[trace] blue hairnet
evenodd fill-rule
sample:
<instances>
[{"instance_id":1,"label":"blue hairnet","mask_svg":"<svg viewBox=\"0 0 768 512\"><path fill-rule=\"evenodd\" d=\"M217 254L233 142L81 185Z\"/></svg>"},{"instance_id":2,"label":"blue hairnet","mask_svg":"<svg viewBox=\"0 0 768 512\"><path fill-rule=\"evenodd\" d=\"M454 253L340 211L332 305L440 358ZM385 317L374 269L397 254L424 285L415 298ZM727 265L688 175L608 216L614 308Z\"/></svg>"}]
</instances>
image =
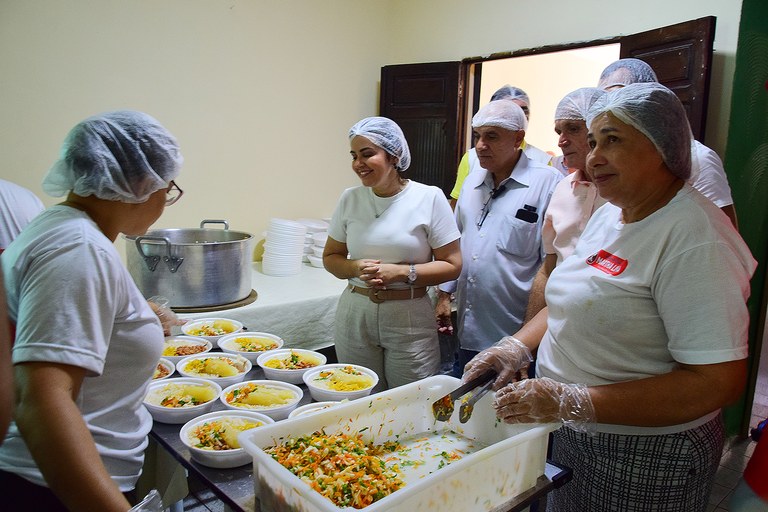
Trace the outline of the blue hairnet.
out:
<instances>
[{"instance_id":1,"label":"blue hairnet","mask_svg":"<svg viewBox=\"0 0 768 512\"><path fill-rule=\"evenodd\" d=\"M666 87L657 82L631 84L603 95L591 108L587 117L587 125L591 126L596 117L609 112L622 122L633 127L645 135L654 145L672 174L687 181L691 172L691 154L692 134L684 108L676 95Z\"/></svg>"},{"instance_id":2,"label":"blue hairnet","mask_svg":"<svg viewBox=\"0 0 768 512\"><path fill-rule=\"evenodd\" d=\"M134 111L114 111L91 117L81 122L71 129L64 141L59 158L49 170L42 183L43 190L51 196L60 197L71 191L80 196L95 196L101 199L129 203L141 203L147 200L152 193L167 187L169 182L178 176L183 159L175 139L157 120L146 114Z\"/></svg>"},{"instance_id":3,"label":"blue hairnet","mask_svg":"<svg viewBox=\"0 0 768 512\"><path fill-rule=\"evenodd\" d=\"M349 131L349 140L358 135L364 137L383 149L389 154L397 158L395 168L401 172L407 170L411 162L411 157L409 148L404 135L401 129L395 122L388 118L376 116L378 117L368 117L356 123Z\"/></svg>"},{"instance_id":4,"label":"blue hairnet","mask_svg":"<svg viewBox=\"0 0 768 512\"><path fill-rule=\"evenodd\" d=\"M555 121L560 120L586 120L587 114L591 106L602 96L607 93L603 89L591 87L586 87L574 90L562 98L556 108L554 117Z\"/></svg>"},{"instance_id":5,"label":"blue hairnet","mask_svg":"<svg viewBox=\"0 0 768 512\"><path fill-rule=\"evenodd\" d=\"M625 86L634 83L658 82L658 78L650 65L640 59L632 58L624 58L613 62L605 68L601 74L597 87L602 89L606 89L617 86Z\"/></svg>"}]
</instances>

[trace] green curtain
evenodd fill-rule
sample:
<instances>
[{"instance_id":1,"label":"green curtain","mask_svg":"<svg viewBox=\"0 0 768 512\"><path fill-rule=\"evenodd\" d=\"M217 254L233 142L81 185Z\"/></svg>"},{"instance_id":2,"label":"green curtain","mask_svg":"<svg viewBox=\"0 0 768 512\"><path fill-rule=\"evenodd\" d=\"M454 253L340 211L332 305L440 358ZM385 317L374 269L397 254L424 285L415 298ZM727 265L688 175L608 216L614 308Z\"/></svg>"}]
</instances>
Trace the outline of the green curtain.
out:
<instances>
[{"instance_id":1,"label":"green curtain","mask_svg":"<svg viewBox=\"0 0 768 512\"><path fill-rule=\"evenodd\" d=\"M764 0L743 0L732 95L729 132L724 163L731 187L741 233L759 264L751 283L751 296L748 304L750 313L749 341L750 351L750 373L749 390L738 403L726 409L725 414L726 427L729 434L745 435L748 431L753 393L759 360L757 356L761 344L759 328L766 308L765 297L766 266L768 262L768 2Z\"/></svg>"}]
</instances>

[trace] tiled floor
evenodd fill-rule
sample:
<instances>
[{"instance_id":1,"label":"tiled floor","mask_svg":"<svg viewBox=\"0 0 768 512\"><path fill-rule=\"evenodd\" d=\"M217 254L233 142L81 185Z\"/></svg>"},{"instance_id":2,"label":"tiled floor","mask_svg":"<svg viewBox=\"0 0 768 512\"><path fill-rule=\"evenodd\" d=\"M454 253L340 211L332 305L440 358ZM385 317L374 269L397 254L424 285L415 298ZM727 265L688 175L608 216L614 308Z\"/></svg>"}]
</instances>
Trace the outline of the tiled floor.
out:
<instances>
[{"instance_id":1,"label":"tiled floor","mask_svg":"<svg viewBox=\"0 0 768 512\"><path fill-rule=\"evenodd\" d=\"M730 494L736 485L754 448L754 442L749 439L739 439L735 437L727 440L720 467L716 476L716 482L710 500L709 512L727 512ZM190 480L190 494L184 502L184 512L227 512L225 506L200 484ZM750 425L753 429L759 422L768 417L768 355L763 355L757 383L755 398Z\"/></svg>"},{"instance_id":2,"label":"tiled floor","mask_svg":"<svg viewBox=\"0 0 768 512\"><path fill-rule=\"evenodd\" d=\"M716 482L710 500L710 507L707 511L720 512L729 511L728 500L743 471L746 464L753 452L755 443L749 439L740 439L732 438L727 441L720 467L716 476ZM768 418L768 354L764 353L761 359L750 426L753 429L761 421ZM763 343L764 350L768 351L768 338Z\"/></svg>"}]
</instances>

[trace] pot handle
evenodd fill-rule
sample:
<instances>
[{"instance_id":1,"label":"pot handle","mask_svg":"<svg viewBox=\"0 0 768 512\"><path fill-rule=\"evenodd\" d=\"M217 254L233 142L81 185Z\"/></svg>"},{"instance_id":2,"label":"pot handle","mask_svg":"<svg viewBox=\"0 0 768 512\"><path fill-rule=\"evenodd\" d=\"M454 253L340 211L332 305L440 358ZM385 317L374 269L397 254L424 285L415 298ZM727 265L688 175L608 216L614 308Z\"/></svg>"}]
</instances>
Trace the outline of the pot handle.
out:
<instances>
[{"instance_id":1,"label":"pot handle","mask_svg":"<svg viewBox=\"0 0 768 512\"><path fill-rule=\"evenodd\" d=\"M171 273L175 273L183 261L184 257L176 257L171 255L171 244L168 238L152 236L138 236L135 241L136 246L139 253L144 259L146 265L150 272L154 272L161 256L153 256L145 254L141 245L143 241L152 241L165 243L166 247L166 254L163 258Z\"/></svg>"},{"instance_id":2,"label":"pot handle","mask_svg":"<svg viewBox=\"0 0 768 512\"><path fill-rule=\"evenodd\" d=\"M203 229L206 223L207 224L221 224L223 225L225 230L229 230L229 225L228 221L225 220L207 219L200 222L200 228Z\"/></svg>"}]
</instances>

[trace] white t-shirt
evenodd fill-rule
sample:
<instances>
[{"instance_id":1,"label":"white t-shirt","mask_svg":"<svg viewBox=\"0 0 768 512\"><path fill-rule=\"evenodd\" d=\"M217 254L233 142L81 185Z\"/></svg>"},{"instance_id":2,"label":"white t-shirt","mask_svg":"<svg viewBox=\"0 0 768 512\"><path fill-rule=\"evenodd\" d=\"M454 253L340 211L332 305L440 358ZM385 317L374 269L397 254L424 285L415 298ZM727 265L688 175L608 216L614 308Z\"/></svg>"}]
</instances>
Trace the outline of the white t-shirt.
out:
<instances>
[{"instance_id":1,"label":"white t-shirt","mask_svg":"<svg viewBox=\"0 0 768 512\"><path fill-rule=\"evenodd\" d=\"M721 208L733 204L731 192L722 162L716 152L699 142L694 140L692 144L692 173L688 183L710 200L716 205Z\"/></svg>"},{"instance_id":2,"label":"white t-shirt","mask_svg":"<svg viewBox=\"0 0 768 512\"><path fill-rule=\"evenodd\" d=\"M84 212L64 206L53 206L34 219L1 256L11 320L16 322L16 339L12 354L13 364L32 361L58 363L87 369L77 402L107 470L123 492L133 489L140 473L152 419L142 402L149 382L162 351L163 335L161 324L137 288L113 245ZM40 485L46 485L14 423L13 422L0 449L0 469L20 475Z\"/></svg>"},{"instance_id":3,"label":"white t-shirt","mask_svg":"<svg viewBox=\"0 0 768 512\"><path fill-rule=\"evenodd\" d=\"M28 223L44 209L44 205L36 195L29 190L14 183L0 179L0 249L6 249L10 243Z\"/></svg>"},{"instance_id":4,"label":"white t-shirt","mask_svg":"<svg viewBox=\"0 0 768 512\"><path fill-rule=\"evenodd\" d=\"M750 292L749 281L757 265L748 248L726 216L711 202L686 184L667 205L639 222L621 224L621 209L609 203L599 208L591 218L572 255L555 268L546 286L546 301L549 307L548 328L538 351L536 371L538 375L569 383L581 383L591 386L628 381L668 373L679 363L694 365L712 364L746 358L749 315L745 304ZM680 431L674 427L655 429L626 427L631 433Z\"/></svg>"},{"instance_id":5,"label":"white t-shirt","mask_svg":"<svg viewBox=\"0 0 768 512\"><path fill-rule=\"evenodd\" d=\"M443 193L439 188L422 184L411 180L402 191L392 197L377 197L369 187L359 186L347 189L342 194L330 223L329 236L339 242L346 244L351 259L377 259L384 263L425 263L433 260L432 249L442 247L460 238L460 234L451 208ZM357 278L349 278L350 284L363 287L368 286ZM408 288L407 283L392 284L390 288Z\"/></svg>"}]
</instances>

